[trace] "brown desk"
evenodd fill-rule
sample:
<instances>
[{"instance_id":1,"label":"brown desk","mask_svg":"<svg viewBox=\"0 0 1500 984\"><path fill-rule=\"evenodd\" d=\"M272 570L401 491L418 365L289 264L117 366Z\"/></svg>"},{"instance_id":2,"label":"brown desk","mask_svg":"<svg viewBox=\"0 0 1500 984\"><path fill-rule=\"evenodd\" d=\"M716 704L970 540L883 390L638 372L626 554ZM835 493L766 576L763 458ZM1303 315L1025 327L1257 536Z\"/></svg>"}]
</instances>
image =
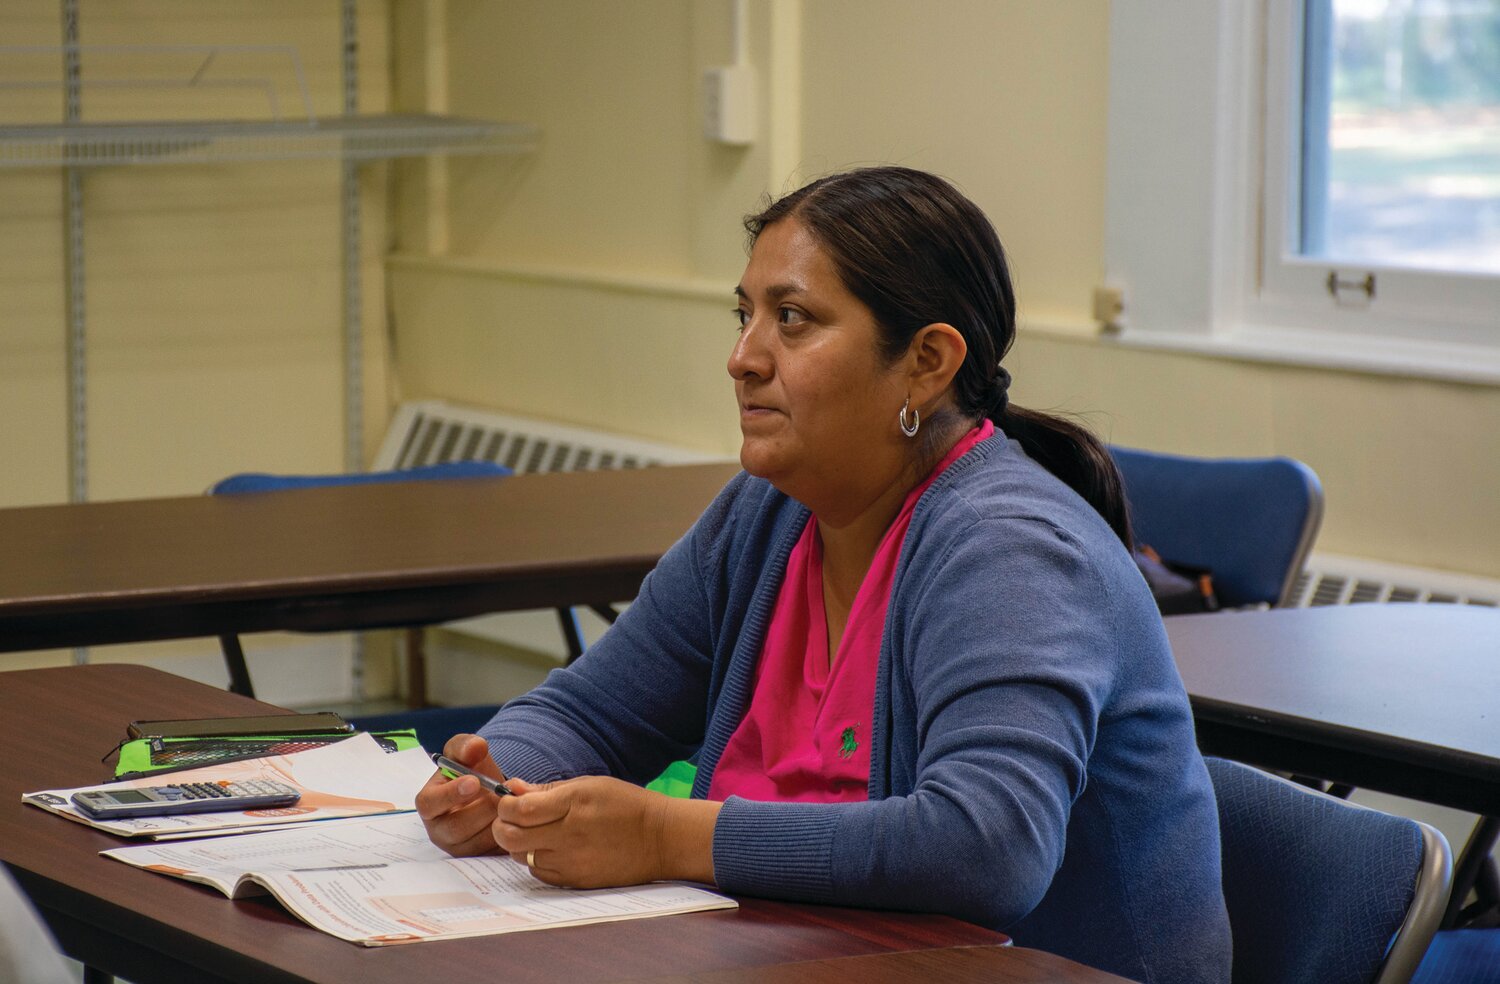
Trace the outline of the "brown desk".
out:
<instances>
[{"instance_id":1,"label":"brown desk","mask_svg":"<svg viewBox=\"0 0 1500 984\"><path fill-rule=\"evenodd\" d=\"M742 899L740 909L376 949L357 947L311 929L268 900L228 901L211 889L136 869L96 855L120 840L19 803L22 791L84 783L104 774L99 756L114 745L128 719L267 712L272 706L136 665L90 665L0 673L0 748L0 856L41 909L67 952L91 966L145 984L160 981L233 981L248 984L442 981L448 984L509 982L548 984L670 977L686 980L829 982L849 980L846 969L871 982L906 980L909 967L952 966L956 978L1105 984L1119 979L1043 954L1005 946L1005 936L955 919ZM976 945L984 950L934 957L934 962L884 964L868 955Z\"/></svg>"},{"instance_id":2,"label":"brown desk","mask_svg":"<svg viewBox=\"0 0 1500 984\"><path fill-rule=\"evenodd\" d=\"M0 652L218 635L224 647L233 691L252 694L238 635L267 630L325 631L417 626L498 611L604 604L634 598L642 579L737 470L737 465L717 463L617 471L573 472L434 482L359 484L231 496L204 496L0 509L0 541L18 562L0 568ZM409 668L409 695L417 705L425 702L425 675L417 658Z\"/></svg>"},{"instance_id":3,"label":"brown desk","mask_svg":"<svg viewBox=\"0 0 1500 984\"><path fill-rule=\"evenodd\" d=\"M1500 611L1477 606L1437 604L1363 604L1170 617L1166 623L1174 654L1191 699L1201 748L1206 752L1275 769L1340 782L1490 816L1500 815Z\"/></svg>"},{"instance_id":4,"label":"brown desk","mask_svg":"<svg viewBox=\"0 0 1500 984\"><path fill-rule=\"evenodd\" d=\"M611 602L633 597L641 580L738 468L732 463L617 471L560 473L473 480L328 487L241 496L183 498L0 509L0 536L11 562L0 567L0 652L282 629L329 630L421 624L495 611ZM1387 604L1172 617L1166 622L1207 751L1496 816L1500 811L1500 721L1495 718L1500 678L1500 612L1469 606Z\"/></svg>"},{"instance_id":5,"label":"brown desk","mask_svg":"<svg viewBox=\"0 0 1500 984\"><path fill-rule=\"evenodd\" d=\"M1005 946L976 946L939 948L809 961L745 969L724 970L656 978L650 984L879 984L1096 984L1130 984L1125 979L1076 964L1045 952Z\"/></svg>"},{"instance_id":6,"label":"brown desk","mask_svg":"<svg viewBox=\"0 0 1500 984\"><path fill-rule=\"evenodd\" d=\"M505 478L338 486L234 496L204 496L0 509L0 539L11 562L0 567L0 651L59 648L283 629L313 631L416 625L499 611L621 601L634 597L641 580L738 469L737 464L719 463L629 470L518 475Z\"/></svg>"}]
</instances>

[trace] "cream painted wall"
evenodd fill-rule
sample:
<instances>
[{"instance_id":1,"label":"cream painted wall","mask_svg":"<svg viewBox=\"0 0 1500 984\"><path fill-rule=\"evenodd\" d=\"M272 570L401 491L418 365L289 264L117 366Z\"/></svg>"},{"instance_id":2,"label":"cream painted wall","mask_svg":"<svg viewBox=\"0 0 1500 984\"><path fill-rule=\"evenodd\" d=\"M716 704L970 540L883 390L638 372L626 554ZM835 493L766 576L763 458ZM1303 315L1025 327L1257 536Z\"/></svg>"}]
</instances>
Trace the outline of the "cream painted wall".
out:
<instances>
[{"instance_id":1,"label":"cream painted wall","mask_svg":"<svg viewBox=\"0 0 1500 984\"><path fill-rule=\"evenodd\" d=\"M803 172L812 175L864 163L898 163L938 172L959 185L991 217L1009 253L1022 319L1075 326L1086 323L1090 292L1102 277L1104 126L1107 86L1107 3L1082 0L1042 3L1029 0L944 0L919 4L895 0L810 0L804 6Z\"/></svg>"},{"instance_id":2,"label":"cream painted wall","mask_svg":"<svg viewBox=\"0 0 1500 984\"><path fill-rule=\"evenodd\" d=\"M88 343L88 486L92 500L198 494L217 478L242 470L329 472L343 468L340 168L335 161L116 166L83 171ZM284 117L304 112L287 47L299 54L314 113L342 112L340 9L336 0L206 4L193 0L80 0L84 121L269 118L272 97ZM0 168L0 456L0 507L66 501L69 496L61 173L57 168ZM383 165L364 167L363 260L366 333L367 446L373 454L389 412L384 294L386 196ZM324 650L349 648L324 637L260 638L246 641L262 696L285 701L344 699L350 694L348 657L317 658ZM51 83L45 88L0 88L0 123L54 123L62 121L61 56L56 52L0 55L0 81ZM147 662L220 685L226 677L213 639L94 649L93 660ZM359 26L362 110L379 112L387 106L389 14L384 0L361 0ZM6 0L0 7L0 41L8 45L59 45L63 35L58 0ZM205 52L102 50L95 46L222 46L204 67ZM7 654L4 667L66 663L68 653ZM371 691L390 691L388 661L369 661ZM114 78L144 83L128 89L103 85ZM203 66L201 85L183 86ZM219 85L243 77L255 85Z\"/></svg>"},{"instance_id":3,"label":"cream painted wall","mask_svg":"<svg viewBox=\"0 0 1500 984\"><path fill-rule=\"evenodd\" d=\"M314 161L247 164L122 166L84 169L89 494L94 500L197 493L219 477L238 470L337 471L343 464L339 174L337 162ZM285 51L248 51L242 46L293 46L300 56L314 112L332 114L341 110L339 5L292 0L206 5L188 0L82 0L79 39L89 47L83 55L85 121L268 118L271 98L284 116L303 112L298 83ZM63 501L68 498L62 182L59 169L0 169L0 416L1 506ZM366 169L365 254L370 448L378 441L388 412L382 255L386 251L384 178L378 167ZM362 108L380 111L388 98L388 18L384 3L366 2L361 12ZM10 0L0 8L0 36L8 44L58 45L62 38L57 0ZM0 121L61 122L60 87L0 91ZM0 79L59 83L59 54L0 56ZM130 52L128 46L222 45L196 87L186 87L206 53ZM219 86L237 77L264 80L265 86ZM122 77L142 84L126 90L101 84Z\"/></svg>"},{"instance_id":4,"label":"cream painted wall","mask_svg":"<svg viewBox=\"0 0 1500 984\"><path fill-rule=\"evenodd\" d=\"M1127 349L1093 336L1088 295L1101 278L1109 8L1103 0L749 0L752 62L762 74L763 138L746 150L714 147L696 129L697 74L728 57L729 0L658 0L573 2L456 0L446 6L445 85L455 111L533 122L545 131L541 150L523 161L453 162L447 189L452 252L432 248L404 221L392 278L400 392L409 397L444 397L731 452L737 442L721 364L729 342L717 291L732 284L743 262L737 222L763 192L780 192L808 176L851 165L891 160L939 171L961 185L994 218L1014 263L1024 327L1011 359L1021 403L1083 414L1111 441L1195 454L1290 454L1309 462L1322 476L1329 504L1319 549L1500 578L1500 499L1485 492L1500 483L1500 456L1488 452L1500 421L1500 389ZM396 77L432 65L423 45L397 38ZM403 216L429 189L414 178L402 186Z\"/></svg>"},{"instance_id":5,"label":"cream painted wall","mask_svg":"<svg viewBox=\"0 0 1500 984\"><path fill-rule=\"evenodd\" d=\"M446 14L441 25L398 11L395 87L403 108L423 108L442 97L453 114L538 123L543 133L540 149L522 159L455 158L446 165L448 250L435 249L425 217L431 190L417 169L406 170L396 212L404 218L399 234L403 254L391 263L400 391L407 397L439 396L718 450L733 449L737 431L724 366L732 336L732 288L744 263L739 218L769 186L767 174L776 140L738 149L711 145L699 137L697 81L702 69L731 59L729 4L664 0L497 3L477 1L428 5ZM425 81L437 33L449 68L444 98ZM751 48L764 54L772 24L764 4L752 20ZM770 100L772 85L762 73L761 101Z\"/></svg>"},{"instance_id":6,"label":"cream painted wall","mask_svg":"<svg viewBox=\"0 0 1500 984\"><path fill-rule=\"evenodd\" d=\"M788 190L812 175L858 162L897 160L942 171L963 185L1000 221L1023 285L1026 313L1077 327L1098 272L1102 223L1103 5L949 1L930 8L899 2L749 2L751 59L760 74L763 138L750 148L719 147L698 135L698 88L701 71L731 58L728 0L547 3L446 3L446 104L455 113L538 123L544 132L542 148L523 160L453 160L447 168L449 262L432 258L418 223L429 201L425 187L411 180L401 194L403 255L392 263L401 391L408 397L440 396L728 451L737 443L722 363L730 341L723 300L745 262L739 219L766 194ZM419 105L424 89L414 82L431 60L431 42L414 22L397 33L397 95ZM650 386L665 366L649 355L665 344L674 350L693 391L722 392L703 407L684 403L677 386ZM620 279L634 283L636 296L690 292L645 321L626 321L616 301ZM533 288L539 275L571 298L565 319L537 310ZM621 334L639 347L641 359L620 361ZM1037 47L1068 47L1067 58L1038 59ZM467 289L476 293L464 310L444 308ZM560 353L572 363L560 377L550 370ZM514 310L495 293L529 298ZM959 59L951 58L952 37L964 38ZM624 386L632 398L624 407L615 398Z\"/></svg>"},{"instance_id":7,"label":"cream painted wall","mask_svg":"<svg viewBox=\"0 0 1500 984\"><path fill-rule=\"evenodd\" d=\"M634 434L688 447L731 452L738 448L738 424L725 364L732 335L728 289L679 283L648 291L632 281L617 285L495 273L495 267L409 261L393 264L390 277L397 325L464 325L466 329L426 331L415 345L399 340L401 379L412 396L435 396L471 405L501 407L538 417L575 421L619 433Z\"/></svg>"}]
</instances>

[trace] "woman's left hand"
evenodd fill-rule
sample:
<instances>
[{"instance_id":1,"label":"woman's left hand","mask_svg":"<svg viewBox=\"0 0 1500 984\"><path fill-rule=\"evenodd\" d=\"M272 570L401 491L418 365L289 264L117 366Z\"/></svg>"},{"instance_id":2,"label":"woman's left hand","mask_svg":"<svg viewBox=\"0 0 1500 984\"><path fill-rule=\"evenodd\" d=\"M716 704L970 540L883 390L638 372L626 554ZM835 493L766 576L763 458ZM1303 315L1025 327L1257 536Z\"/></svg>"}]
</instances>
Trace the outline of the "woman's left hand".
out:
<instances>
[{"instance_id":1,"label":"woman's left hand","mask_svg":"<svg viewBox=\"0 0 1500 984\"><path fill-rule=\"evenodd\" d=\"M548 784L531 784L513 778L508 784L514 795L499 798L493 834L500 847L529 865L537 878L550 884L580 888L631 885L666 879L683 879L712 883L712 834L720 803L707 801L675 799L614 778L582 777Z\"/></svg>"}]
</instances>

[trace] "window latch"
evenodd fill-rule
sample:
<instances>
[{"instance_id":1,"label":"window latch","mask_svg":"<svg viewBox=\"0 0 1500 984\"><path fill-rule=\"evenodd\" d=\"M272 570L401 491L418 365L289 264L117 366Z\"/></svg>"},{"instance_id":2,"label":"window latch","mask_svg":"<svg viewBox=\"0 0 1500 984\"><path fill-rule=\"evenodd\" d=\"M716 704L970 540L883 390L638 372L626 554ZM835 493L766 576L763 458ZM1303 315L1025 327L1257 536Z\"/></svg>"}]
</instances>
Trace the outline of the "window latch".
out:
<instances>
[{"instance_id":1,"label":"window latch","mask_svg":"<svg viewBox=\"0 0 1500 984\"><path fill-rule=\"evenodd\" d=\"M1367 306L1373 301L1376 291L1376 280L1373 272L1367 272L1362 279L1350 279L1340 278L1338 270L1330 270L1325 283L1328 292L1338 306Z\"/></svg>"}]
</instances>

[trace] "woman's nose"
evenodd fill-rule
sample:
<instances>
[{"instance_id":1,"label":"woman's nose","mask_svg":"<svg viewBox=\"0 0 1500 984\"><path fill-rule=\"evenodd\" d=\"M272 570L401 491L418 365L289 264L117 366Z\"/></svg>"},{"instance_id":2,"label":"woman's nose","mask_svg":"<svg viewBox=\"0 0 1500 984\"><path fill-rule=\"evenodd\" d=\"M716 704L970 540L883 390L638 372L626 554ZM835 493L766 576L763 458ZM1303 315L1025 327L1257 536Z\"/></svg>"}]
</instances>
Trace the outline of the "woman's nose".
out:
<instances>
[{"instance_id":1,"label":"woman's nose","mask_svg":"<svg viewBox=\"0 0 1500 984\"><path fill-rule=\"evenodd\" d=\"M738 336L730 354L727 366L729 374L736 380L743 380L752 377L768 378L770 374L771 361L762 340L763 332L753 317L747 321Z\"/></svg>"}]
</instances>

